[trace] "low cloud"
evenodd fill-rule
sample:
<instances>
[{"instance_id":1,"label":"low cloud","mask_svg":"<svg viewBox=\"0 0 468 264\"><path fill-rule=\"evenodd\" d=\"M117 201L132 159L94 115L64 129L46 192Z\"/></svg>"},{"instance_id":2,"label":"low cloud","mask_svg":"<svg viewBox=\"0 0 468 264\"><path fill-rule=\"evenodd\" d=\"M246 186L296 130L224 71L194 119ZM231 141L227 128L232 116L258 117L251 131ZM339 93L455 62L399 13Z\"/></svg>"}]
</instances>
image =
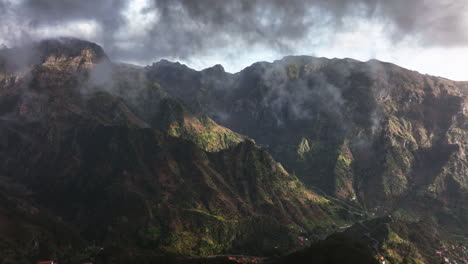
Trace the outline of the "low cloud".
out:
<instances>
[{"instance_id":1,"label":"low cloud","mask_svg":"<svg viewBox=\"0 0 468 264\"><path fill-rule=\"evenodd\" d=\"M226 47L230 47L240 53L248 52L248 47L259 45L267 49L288 53L295 53L297 42L312 38L317 39L321 37L312 35L324 28L334 33L352 28L352 21L363 20L386 27L389 39L396 43L409 38L414 39L422 46L437 46L448 47L468 45L466 0L444 0L438 1L416 0L289 0L243 0L231 1L209 0L139 0L135 1L123 0L77 0L0 0L0 13L3 17L0 32L4 42L11 45L36 39L45 35L52 35L62 27L66 27L70 34L79 37L87 37L102 44L113 59L145 62L164 57L189 60L194 57L214 53ZM93 35L85 30L97 31ZM81 23L81 27L70 26Z\"/></svg>"}]
</instances>

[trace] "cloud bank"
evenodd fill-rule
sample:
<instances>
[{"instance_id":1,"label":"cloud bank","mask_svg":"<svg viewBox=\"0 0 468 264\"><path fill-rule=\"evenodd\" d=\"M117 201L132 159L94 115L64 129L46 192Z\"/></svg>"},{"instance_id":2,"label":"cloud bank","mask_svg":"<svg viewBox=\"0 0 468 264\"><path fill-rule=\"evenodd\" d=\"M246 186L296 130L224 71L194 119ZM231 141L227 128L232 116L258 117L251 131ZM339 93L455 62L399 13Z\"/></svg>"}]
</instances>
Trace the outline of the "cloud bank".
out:
<instances>
[{"instance_id":1,"label":"cloud bank","mask_svg":"<svg viewBox=\"0 0 468 264\"><path fill-rule=\"evenodd\" d=\"M329 40L322 33L326 31L330 35L352 29L356 21L364 21L370 24L378 24L382 26L389 41L397 43L410 39L425 47L468 47L467 14L468 3L464 0L440 0L436 1L420 0L234 0L82 0L0 0L0 13L2 20L0 27L1 40L8 45L12 45L55 35L63 35L83 37L102 44L112 58L119 60L146 62L165 57L180 59L190 59L195 56L211 54L226 48L242 53L249 52L249 47L259 47L284 54L293 53L297 48L298 42L302 45L311 39L318 43Z\"/></svg>"}]
</instances>

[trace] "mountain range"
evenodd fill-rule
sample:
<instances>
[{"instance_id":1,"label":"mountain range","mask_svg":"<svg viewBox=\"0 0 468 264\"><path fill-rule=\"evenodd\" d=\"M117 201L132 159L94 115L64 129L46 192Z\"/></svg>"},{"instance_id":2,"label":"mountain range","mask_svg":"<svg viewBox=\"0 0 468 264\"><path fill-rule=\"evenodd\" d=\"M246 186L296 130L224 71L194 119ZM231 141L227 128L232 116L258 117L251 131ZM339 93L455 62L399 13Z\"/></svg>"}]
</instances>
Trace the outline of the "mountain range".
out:
<instances>
[{"instance_id":1,"label":"mountain range","mask_svg":"<svg viewBox=\"0 0 468 264\"><path fill-rule=\"evenodd\" d=\"M465 150L468 146L468 84L421 74L384 62L292 56L271 63L258 62L235 74L227 73L220 64L201 71L165 60L143 67L112 62L99 45L78 39L60 38L0 51L0 247L1 263L30 263L51 259L64 263L94 262L99 263L210 263L235 263L238 256L262 256L270 263L341 263L351 258L364 263L438 263L446 258L457 263L467 259L467 233L468 163Z\"/></svg>"}]
</instances>

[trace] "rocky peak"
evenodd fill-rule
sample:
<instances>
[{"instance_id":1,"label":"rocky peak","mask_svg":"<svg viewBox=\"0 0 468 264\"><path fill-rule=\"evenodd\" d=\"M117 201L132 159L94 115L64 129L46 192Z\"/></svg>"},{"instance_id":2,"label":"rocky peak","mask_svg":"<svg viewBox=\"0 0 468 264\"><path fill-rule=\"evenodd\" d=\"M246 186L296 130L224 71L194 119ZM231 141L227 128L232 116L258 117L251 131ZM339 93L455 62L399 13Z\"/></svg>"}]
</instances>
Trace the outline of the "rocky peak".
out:
<instances>
[{"instance_id":1,"label":"rocky peak","mask_svg":"<svg viewBox=\"0 0 468 264\"><path fill-rule=\"evenodd\" d=\"M91 69L95 65L104 62L109 62L108 57L100 46L94 43L73 38L57 38L55 39L49 39L27 45L26 46L0 50L0 70L3 72L15 72L36 65L42 65L48 68L59 70L66 70Z\"/></svg>"},{"instance_id":2,"label":"rocky peak","mask_svg":"<svg viewBox=\"0 0 468 264\"><path fill-rule=\"evenodd\" d=\"M104 62L109 62L109 59L100 46L94 43L72 38L58 38L60 39L44 40L37 45L37 49L43 65L50 68L54 68L71 70L86 69L92 69L97 64Z\"/></svg>"},{"instance_id":3,"label":"rocky peak","mask_svg":"<svg viewBox=\"0 0 468 264\"><path fill-rule=\"evenodd\" d=\"M225 70L223 66L219 64L217 64L213 66L205 69L201 72L205 72L209 74L213 74L216 75L225 73Z\"/></svg>"},{"instance_id":4,"label":"rocky peak","mask_svg":"<svg viewBox=\"0 0 468 264\"><path fill-rule=\"evenodd\" d=\"M185 70L189 70L194 71L184 64L182 64L178 62L172 62L168 60L164 59L161 59L160 61L151 65L150 68L161 69L179 70L180 71Z\"/></svg>"},{"instance_id":5,"label":"rocky peak","mask_svg":"<svg viewBox=\"0 0 468 264\"><path fill-rule=\"evenodd\" d=\"M74 38L59 38L57 39L52 39L44 40L38 43L37 47L46 57L51 56L55 56L74 57L79 56L84 53L88 53L93 55L93 59L99 60L103 59L107 57L103 49L98 45L94 43Z\"/></svg>"}]
</instances>

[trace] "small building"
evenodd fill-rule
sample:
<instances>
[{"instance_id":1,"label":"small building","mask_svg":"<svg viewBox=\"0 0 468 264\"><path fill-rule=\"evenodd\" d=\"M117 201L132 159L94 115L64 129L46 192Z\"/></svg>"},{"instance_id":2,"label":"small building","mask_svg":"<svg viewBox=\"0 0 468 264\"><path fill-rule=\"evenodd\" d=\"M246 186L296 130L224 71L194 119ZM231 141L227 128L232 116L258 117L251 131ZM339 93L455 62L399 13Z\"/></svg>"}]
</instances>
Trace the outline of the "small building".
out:
<instances>
[{"instance_id":1,"label":"small building","mask_svg":"<svg viewBox=\"0 0 468 264\"><path fill-rule=\"evenodd\" d=\"M52 261L41 261L39 262L35 263L37 264L56 264L56 262Z\"/></svg>"}]
</instances>

